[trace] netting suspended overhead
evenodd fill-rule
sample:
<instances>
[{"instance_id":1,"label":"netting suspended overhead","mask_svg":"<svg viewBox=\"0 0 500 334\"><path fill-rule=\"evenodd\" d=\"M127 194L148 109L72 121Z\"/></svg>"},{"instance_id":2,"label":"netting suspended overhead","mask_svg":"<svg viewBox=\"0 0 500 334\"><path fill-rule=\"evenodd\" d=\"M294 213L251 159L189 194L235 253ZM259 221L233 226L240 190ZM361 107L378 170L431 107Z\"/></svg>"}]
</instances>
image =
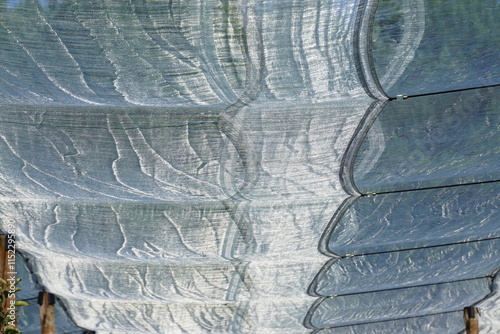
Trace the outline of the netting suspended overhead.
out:
<instances>
[{"instance_id":1,"label":"netting suspended overhead","mask_svg":"<svg viewBox=\"0 0 500 334\"><path fill-rule=\"evenodd\" d=\"M186 326L190 332L219 331L239 332L263 327L275 332L274 325L284 321L289 328L303 330L302 320L314 298L307 295L307 286L324 260L317 252L317 241L344 195L339 185L327 181L337 176L338 170L324 163L340 159L345 146L335 149L338 141L347 143L361 114L359 105L342 104L335 108L323 105L308 107L310 114L290 113L291 108L274 104L272 112L246 109L244 126L248 141L239 140L236 145L248 155L261 154L261 167L255 168L241 158L237 150L215 124L217 117L192 120L191 115L167 111L145 114L143 109L116 109L103 113L97 108L77 107L70 112L54 107L44 107L42 126L36 123L16 106L3 113L3 148L5 184L1 207L2 215L16 218L19 247L33 257L35 272L49 291L64 299L74 320L82 327L104 331L180 331ZM157 164L149 167L145 162L152 157L156 157ZM276 131L276 124L285 124L286 132ZM34 159L41 150L47 158ZM73 126L81 122L89 125L83 128ZM168 177L175 177L183 182L175 183ZM315 142L314 148L300 150ZM333 109L339 117L330 118ZM125 124L114 120L125 119ZM128 319L135 311L133 321Z\"/></svg>"},{"instance_id":2,"label":"netting suspended overhead","mask_svg":"<svg viewBox=\"0 0 500 334\"><path fill-rule=\"evenodd\" d=\"M319 272L309 288L310 293L319 297L306 316L305 325L322 333L419 333L423 330L438 333L456 333L463 330L462 307L477 303L495 309L498 302L498 256L500 230L498 226L499 182L498 118L499 110L497 99L499 79L498 16L498 4L493 2L387 1L365 1L359 9L356 26L360 35L355 38L355 54L359 76L367 94L378 100L371 105L352 139L343 159L340 176L344 189L353 195L340 206L322 237L319 250L332 257ZM482 329L492 333L498 330L490 323ZM488 315L495 318L496 311L489 309Z\"/></svg>"},{"instance_id":3,"label":"netting suspended overhead","mask_svg":"<svg viewBox=\"0 0 500 334\"><path fill-rule=\"evenodd\" d=\"M391 98L397 95L416 95L495 85L500 83L500 65L498 61L500 54L498 47L500 42L498 17L500 13L498 2L494 0L476 1L397 0L381 0L377 1L366 1L367 8L363 14L361 33L366 35L364 40L368 44L360 46L364 75L370 90L382 92Z\"/></svg>"},{"instance_id":4,"label":"netting suspended overhead","mask_svg":"<svg viewBox=\"0 0 500 334\"><path fill-rule=\"evenodd\" d=\"M38 299L39 301L39 294L43 287L39 285L36 278L32 273L30 267L30 263L18 253L16 256L16 277L21 279L22 290L17 293L16 300L21 300L26 302L30 305L18 308L17 319L18 325L22 330L22 334L38 334L41 332L39 308ZM74 333L80 333L84 330L76 326L69 316L64 304L60 299L56 299L54 307L56 315L55 320L55 328L57 333L65 334Z\"/></svg>"},{"instance_id":5,"label":"netting suspended overhead","mask_svg":"<svg viewBox=\"0 0 500 334\"><path fill-rule=\"evenodd\" d=\"M498 309L499 227L498 87L474 88L499 85L498 1L365 0L265 1L58 1L0 1L0 228L5 228L6 219L16 220L18 244L43 288L57 295L76 325L102 333L388 333L420 333L423 327L440 334L463 331L462 308L482 301L482 331L494 334L500 328L495 316ZM36 306L25 309L26 319L36 319ZM401 94L412 97L401 101L387 100ZM71 320L60 325L61 330L71 330ZM37 330L24 321L26 332Z\"/></svg>"},{"instance_id":6,"label":"netting suspended overhead","mask_svg":"<svg viewBox=\"0 0 500 334\"><path fill-rule=\"evenodd\" d=\"M346 166L345 172L346 182L352 182L360 193L376 193L495 181L500 179L500 171L496 167L498 163L498 144L500 140L498 111L500 107L499 100L500 87L487 88L412 98L402 102L392 101L379 110L374 110L375 116L360 132L358 136L361 141L350 148L354 164Z\"/></svg>"}]
</instances>

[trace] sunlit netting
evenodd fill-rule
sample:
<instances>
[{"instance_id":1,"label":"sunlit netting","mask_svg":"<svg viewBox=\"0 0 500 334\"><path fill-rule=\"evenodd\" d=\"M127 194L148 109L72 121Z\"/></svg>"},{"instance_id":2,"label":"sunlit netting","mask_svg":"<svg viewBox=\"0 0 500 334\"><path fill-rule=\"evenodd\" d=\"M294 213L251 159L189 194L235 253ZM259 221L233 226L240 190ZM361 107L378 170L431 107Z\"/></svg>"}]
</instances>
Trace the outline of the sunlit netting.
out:
<instances>
[{"instance_id":1,"label":"sunlit netting","mask_svg":"<svg viewBox=\"0 0 500 334\"><path fill-rule=\"evenodd\" d=\"M15 220L19 251L19 275L25 277L18 299L33 300L41 289L55 294L58 333L91 330L101 333L458 333L464 329L462 308L475 305L481 309L481 334L500 332L499 280L496 275L500 266L499 181L500 2L493 0L367 0L131 1L26 0L0 2L0 229ZM19 312L19 326L26 333L39 333L38 308L35 300Z\"/></svg>"},{"instance_id":2,"label":"sunlit netting","mask_svg":"<svg viewBox=\"0 0 500 334\"><path fill-rule=\"evenodd\" d=\"M39 284L31 272L30 263L18 253L16 255L16 269L17 273L16 277L22 279L22 283L20 283L22 290L18 292L16 296L17 300L26 301L29 305L18 308L17 321L18 319L18 325L22 330L22 334L39 334L40 332L39 308L38 301L39 292L44 289ZM57 315L56 318L56 331L61 334L72 333L81 333L83 329L76 326L70 317L62 302L60 300L56 300L54 308Z\"/></svg>"}]
</instances>

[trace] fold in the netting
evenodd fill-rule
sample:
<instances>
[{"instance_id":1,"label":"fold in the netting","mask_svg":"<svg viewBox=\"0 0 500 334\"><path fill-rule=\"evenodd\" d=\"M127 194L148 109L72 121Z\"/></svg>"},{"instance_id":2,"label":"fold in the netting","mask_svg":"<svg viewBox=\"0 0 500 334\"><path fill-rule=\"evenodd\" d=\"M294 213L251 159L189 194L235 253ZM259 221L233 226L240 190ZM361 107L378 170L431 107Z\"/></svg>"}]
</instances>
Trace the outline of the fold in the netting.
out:
<instances>
[{"instance_id":1,"label":"fold in the netting","mask_svg":"<svg viewBox=\"0 0 500 334\"><path fill-rule=\"evenodd\" d=\"M183 325L195 332L224 329L231 332L252 331L258 327L274 332L282 330L303 331L302 318L313 301L305 289L323 263L325 258L317 256L317 241L334 211L345 195L339 184L329 182L339 173L332 161L339 160L364 108L370 100L335 107L328 104L306 107L276 106L272 113L253 107L238 125L252 140L246 150L263 146L259 167L253 175L251 186L230 188L241 195L221 200L222 190L191 201L185 200L201 181L212 184L212 189L223 189L228 179L244 184L246 172L237 149L226 150L231 141L223 137L213 118L197 119L191 124L189 115L144 113L139 110L120 110L131 122L111 128L105 122L111 113L101 114L94 109L83 108L66 115L59 109L48 107L35 121L15 113L5 114L6 124L15 124L3 135L4 155L14 164L32 165L32 169L8 169L4 164L4 189L18 188L19 192L11 192L1 203L2 215L16 219L20 246L34 257L34 270L45 287L62 298L76 323L85 328L115 331L152 330L157 327L159 332L182 325L183 314L201 311L204 317L195 316ZM141 169L141 150L131 146L136 139L155 149L158 157L176 167L180 178L193 180L180 185L186 190L181 198L174 193L168 201L166 179L156 171L157 166ZM137 156L137 171L155 187L145 187L143 181L114 177L113 170L123 173L126 166L114 163L122 150L121 144ZM130 312L140 313L163 307L171 309L173 320L162 320L166 314L148 316L133 325L120 321L117 325L109 312L119 312L121 317ZM69 167L82 175L57 187L51 177L34 175L31 170L49 172L51 165L64 171ZM91 181L109 185L97 190L99 196L94 197L90 192L74 191L88 186ZM170 137L187 148L196 148L187 162L181 147L166 147ZM76 306L83 301L98 305L84 317ZM58 159L42 160L32 158L39 151L47 151ZM93 125L83 129L75 126L79 119ZM129 308L126 304L133 302L144 306ZM126 192L136 193L136 198L126 198ZM89 119L82 115L84 111L95 116ZM264 115L269 122L263 123L258 119ZM114 130L122 132L121 137L113 136ZM199 325L210 317L210 325ZM333 108L338 117L330 118ZM34 151L18 149L23 146Z\"/></svg>"},{"instance_id":2,"label":"fold in the netting","mask_svg":"<svg viewBox=\"0 0 500 334\"><path fill-rule=\"evenodd\" d=\"M387 96L393 98L399 95L417 95L488 86L500 84L498 59L500 55L498 47L499 37L497 33L499 28L498 17L500 6L496 0L476 1L454 1L442 2L430 0L407 1L397 0L376 1L377 5L372 18L370 30L370 55L372 68L380 85Z\"/></svg>"}]
</instances>

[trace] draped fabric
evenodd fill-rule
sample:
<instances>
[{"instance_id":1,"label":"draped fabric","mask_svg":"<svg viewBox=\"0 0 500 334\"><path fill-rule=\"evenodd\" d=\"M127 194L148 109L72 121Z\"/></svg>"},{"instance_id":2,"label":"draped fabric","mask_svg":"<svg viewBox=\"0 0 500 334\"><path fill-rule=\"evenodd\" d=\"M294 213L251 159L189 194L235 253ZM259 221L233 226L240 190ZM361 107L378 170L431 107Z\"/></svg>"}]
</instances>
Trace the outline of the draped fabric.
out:
<instances>
[{"instance_id":1,"label":"draped fabric","mask_svg":"<svg viewBox=\"0 0 500 334\"><path fill-rule=\"evenodd\" d=\"M18 275L24 279L17 299L31 299L42 289L55 294L58 332L65 333L85 328L100 333L458 333L464 329L461 309L478 304L482 333L499 332L499 240L499 70L498 1L382 0L286 0L218 1L0 0L0 230L15 221L18 251ZM24 333L37 333L37 306L32 302L18 312Z\"/></svg>"}]
</instances>

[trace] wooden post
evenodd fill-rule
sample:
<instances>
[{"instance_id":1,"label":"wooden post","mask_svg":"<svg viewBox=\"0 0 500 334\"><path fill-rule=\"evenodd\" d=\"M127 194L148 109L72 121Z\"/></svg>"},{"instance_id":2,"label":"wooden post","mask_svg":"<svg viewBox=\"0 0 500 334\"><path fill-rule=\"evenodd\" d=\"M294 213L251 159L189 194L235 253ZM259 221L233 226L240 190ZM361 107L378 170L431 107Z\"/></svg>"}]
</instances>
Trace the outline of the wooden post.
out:
<instances>
[{"instance_id":1,"label":"wooden post","mask_svg":"<svg viewBox=\"0 0 500 334\"><path fill-rule=\"evenodd\" d=\"M8 261L6 248L6 235L1 233L0 238L0 277L4 280L6 279L7 267ZM2 311L6 310L6 300L2 305Z\"/></svg>"},{"instance_id":2,"label":"wooden post","mask_svg":"<svg viewBox=\"0 0 500 334\"><path fill-rule=\"evenodd\" d=\"M15 303L16 299L15 286L16 273L15 262L15 240L12 234L7 235L2 233L0 236L0 277L8 284L7 289L9 291L8 298L5 299L1 306L3 312L11 313L14 316L8 320L8 325L17 329L17 315Z\"/></svg>"},{"instance_id":3,"label":"wooden post","mask_svg":"<svg viewBox=\"0 0 500 334\"><path fill-rule=\"evenodd\" d=\"M38 302L40 306L40 314L41 334L56 334L55 319L55 312L54 308L55 298L52 294L45 292L40 292L38 298Z\"/></svg>"},{"instance_id":4,"label":"wooden post","mask_svg":"<svg viewBox=\"0 0 500 334\"><path fill-rule=\"evenodd\" d=\"M0 273L2 279L5 279L5 274L7 271L6 272L7 262L6 241L6 235L1 233L0 238L0 265L1 269Z\"/></svg>"},{"instance_id":5,"label":"wooden post","mask_svg":"<svg viewBox=\"0 0 500 334\"><path fill-rule=\"evenodd\" d=\"M478 308L470 306L471 307L468 307L464 308L464 320L466 328L466 334L479 334L479 313Z\"/></svg>"}]
</instances>

